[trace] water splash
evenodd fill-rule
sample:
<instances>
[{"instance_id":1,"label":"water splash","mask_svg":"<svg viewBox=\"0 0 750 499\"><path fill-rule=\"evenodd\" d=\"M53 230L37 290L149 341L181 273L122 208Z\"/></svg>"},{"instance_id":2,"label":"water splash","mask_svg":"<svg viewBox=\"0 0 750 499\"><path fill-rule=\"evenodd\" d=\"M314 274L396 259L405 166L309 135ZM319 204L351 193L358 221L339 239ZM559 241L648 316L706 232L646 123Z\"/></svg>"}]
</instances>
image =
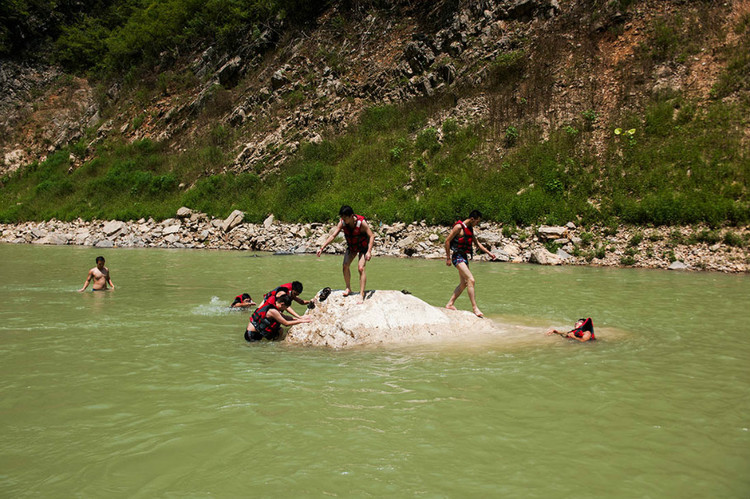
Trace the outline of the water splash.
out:
<instances>
[{"instance_id":1,"label":"water splash","mask_svg":"<svg viewBox=\"0 0 750 499\"><path fill-rule=\"evenodd\" d=\"M208 304L202 304L193 308L192 313L193 315L206 316L223 316L233 311L230 307L217 296L213 296Z\"/></svg>"}]
</instances>

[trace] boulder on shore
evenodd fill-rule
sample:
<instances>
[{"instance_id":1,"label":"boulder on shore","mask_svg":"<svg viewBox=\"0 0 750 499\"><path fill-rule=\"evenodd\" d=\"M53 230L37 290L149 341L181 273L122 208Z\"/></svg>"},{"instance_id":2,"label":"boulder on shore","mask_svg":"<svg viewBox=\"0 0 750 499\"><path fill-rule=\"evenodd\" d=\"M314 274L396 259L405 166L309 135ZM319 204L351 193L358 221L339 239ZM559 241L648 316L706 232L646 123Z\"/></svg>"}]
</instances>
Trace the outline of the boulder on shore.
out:
<instances>
[{"instance_id":1,"label":"boulder on shore","mask_svg":"<svg viewBox=\"0 0 750 499\"><path fill-rule=\"evenodd\" d=\"M450 310L433 306L412 295L393 290L381 290L367 291L365 303L358 304L359 295L354 293L345 297L342 290L336 290L322 303L316 299L316 308L307 311L307 315L313 318L313 322L291 326L286 337L288 343L310 346L321 346L333 348L343 348L368 345L420 343L443 339L459 339L471 334L500 332L489 319L482 319L467 311Z\"/></svg>"}]
</instances>

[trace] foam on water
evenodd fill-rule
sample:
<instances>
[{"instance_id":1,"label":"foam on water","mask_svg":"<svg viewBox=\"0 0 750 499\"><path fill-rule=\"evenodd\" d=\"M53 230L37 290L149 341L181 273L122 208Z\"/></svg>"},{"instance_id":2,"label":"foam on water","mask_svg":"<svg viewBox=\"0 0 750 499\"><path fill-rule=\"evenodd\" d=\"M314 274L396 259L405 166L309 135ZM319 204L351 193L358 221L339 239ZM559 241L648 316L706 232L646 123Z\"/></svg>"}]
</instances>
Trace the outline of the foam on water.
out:
<instances>
[{"instance_id":1,"label":"foam on water","mask_svg":"<svg viewBox=\"0 0 750 499\"><path fill-rule=\"evenodd\" d=\"M213 296L208 304L201 304L194 307L191 311L193 315L206 316L224 316L234 311L217 296Z\"/></svg>"}]
</instances>

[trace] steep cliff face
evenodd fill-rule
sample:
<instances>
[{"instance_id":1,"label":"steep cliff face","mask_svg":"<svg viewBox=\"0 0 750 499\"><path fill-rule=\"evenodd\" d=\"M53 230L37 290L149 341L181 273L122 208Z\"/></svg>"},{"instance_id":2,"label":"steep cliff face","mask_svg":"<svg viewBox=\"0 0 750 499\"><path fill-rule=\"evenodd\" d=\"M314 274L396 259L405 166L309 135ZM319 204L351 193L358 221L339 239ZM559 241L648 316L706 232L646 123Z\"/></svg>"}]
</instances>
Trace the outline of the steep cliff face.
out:
<instances>
[{"instance_id":1,"label":"steep cliff face","mask_svg":"<svg viewBox=\"0 0 750 499\"><path fill-rule=\"evenodd\" d=\"M598 125L626 109L636 109L657 93L680 92L705 102L727 62L724 49L733 45L738 35L734 28L750 10L747 0L720 3L670 1L616 2L537 0L489 0L435 10L429 3L395 2L388 8L360 12L333 7L318 20L314 30L271 30L225 54L210 46L192 55L165 58L160 66L134 80L93 82L63 74L59 68L3 62L0 68L0 130L4 172L44 158L49 153L66 146L75 146L74 167L96 156L99 144L120 137L128 141L145 138L169 144L175 151L187 149L219 124L231 129L231 160L220 169L266 173L279 168L302 144L345 132L364 108L389 103L410 103L426 107L433 127L452 117L459 123L479 123L499 133L511 124L535 122L544 130L581 119L581 113L596 109ZM689 39L691 47L674 46Z\"/></svg>"}]
</instances>

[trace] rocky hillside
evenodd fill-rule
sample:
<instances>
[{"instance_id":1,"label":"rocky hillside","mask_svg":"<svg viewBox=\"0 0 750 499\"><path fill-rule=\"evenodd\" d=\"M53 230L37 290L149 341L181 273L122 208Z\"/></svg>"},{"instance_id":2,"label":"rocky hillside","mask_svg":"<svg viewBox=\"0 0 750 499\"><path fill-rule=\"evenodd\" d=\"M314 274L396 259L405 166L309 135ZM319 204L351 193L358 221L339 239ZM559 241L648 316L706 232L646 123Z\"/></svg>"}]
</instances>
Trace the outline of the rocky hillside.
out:
<instances>
[{"instance_id":1,"label":"rocky hillside","mask_svg":"<svg viewBox=\"0 0 750 499\"><path fill-rule=\"evenodd\" d=\"M544 196L561 195L585 196L588 205L599 211L603 202L596 192L607 188L595 170L619 161L626 170L639 160L628 156L642 133L650 133L643 140L669 136L676 127L697 123L693 116L711 117L711 107L720 104L732 108L726 122L737 152L729 158L701 158L708 165L731 164L730 178L715 182L735 185L731 192L715 189L730 206L708 222L747 222L748 107L747 56L750 1L717 2L676 0L487 0L475 2L421 2L397 1L333 3L315 22L299 27L278 22L222 51L216 46L199 47L190 53L163 51L156 65L94 80L33 59L0 61L0 148L6 175L63 153L69 175L122 145L150 139L168 159L162 169L175 183L169 214L205 179L225 173L255 173L261 181L286 172L308 144L330 143L359 129L364 111L390 106L407 120L405 136L387 147L393 161L399 165L401 150L412 154L403 161L407 177L399 185L421 200L442 188L453 189L458 179L445 178L432 159L456 130L472 130L472 148L464 157L478 168L499 172L518 162L522 144L568 141L566 153L555 152L555 175L531 173L506 188L519 196L541 189ZM7 219L49 218L41 208L20 214L7 206L25 204L29 187L18 187L6 201ZM649 112L662 112L657 106L668 101L669 133L649 128ZM577 182L567 161L594 177L588 191L580 195L572 193ZM418 179L433 170L444 179L439 186ZM79 188L76 180L69 186L55 177L62 197ZM639 197L630 186L611 198ZM696 167L678 165L689 178ZM420 150L420 137L436 141ZM19 179L5 176L3 190ZM218 217L243 206L225 206ZM627 173L611 171L612 178L625 177ZM409 121L417 109L421 119Z\"/></svg>"}]
</instances>

